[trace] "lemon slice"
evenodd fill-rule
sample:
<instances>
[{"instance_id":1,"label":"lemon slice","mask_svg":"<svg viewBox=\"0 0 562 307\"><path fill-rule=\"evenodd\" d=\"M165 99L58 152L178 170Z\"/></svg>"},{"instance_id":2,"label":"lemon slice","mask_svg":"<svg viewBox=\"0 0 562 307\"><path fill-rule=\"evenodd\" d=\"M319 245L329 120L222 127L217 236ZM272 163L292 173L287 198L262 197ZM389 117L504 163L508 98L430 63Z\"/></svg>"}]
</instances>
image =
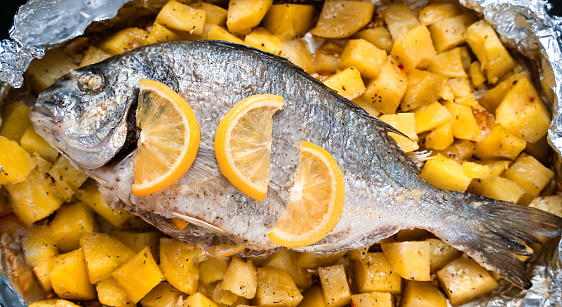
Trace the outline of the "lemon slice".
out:
<instances>
[{"instance_id":1,"label":"lemon slice","mask_svg":"<svg viewBox=\"0 0 562 307\"><path fill-rule=\"evenodd\" d=\"M256 200L261 201L265 198L269 181L271 145L272 143L272 127L273 121L272 117L275 112L282 108L284 100L281 96L264 94L251 96L239 102L226 114L219 124L215 140L215 153L219 167L223 175L238 189Z\"/></svg>"},{"instance_id":2,"label":"lemon slice","mask_svg":"<svg viewBox=\"0 0 562 307\"><path fill-rule=\"evenodd\" d=\"M306 246L317 242L327 235L337 224L342 214L345 190L343 176L337 163L327 151L311 143L301 141L300 156L300 164L290 194L290 198L286 208L275 225L273 231L268 234L269 239L276 244L291 248Z\"/></svg>"},{"instance_id":3,"label":"lemon slice","mask_svg":"<svg viewBox=\"0 0 562 307\"><path fill-rule=\"evenodd\" d=\"M155 193L171 185L187 171L193 162L198 150L200 138L200 134L195 115L187 103L174 91L164 84L153 80L141 79L138 106L136 113L137 125L141 130L137 151L134 160L134 171L135 181L132 187L132 194L139 196L143 196Z\"/></svg>"}]
</instances>

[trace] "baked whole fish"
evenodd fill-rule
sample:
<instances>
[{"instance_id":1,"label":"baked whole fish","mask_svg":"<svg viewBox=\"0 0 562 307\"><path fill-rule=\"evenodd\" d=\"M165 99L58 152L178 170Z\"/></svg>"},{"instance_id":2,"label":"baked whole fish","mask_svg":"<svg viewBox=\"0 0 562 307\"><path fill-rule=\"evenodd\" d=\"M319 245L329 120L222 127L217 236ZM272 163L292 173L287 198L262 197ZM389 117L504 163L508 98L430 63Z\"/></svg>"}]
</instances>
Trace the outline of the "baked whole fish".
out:
<instances>
[{"instance_id":1,"label":"baked whole fish","mask_svg":"<svg viewBox=\"0 0 562 307\"><path fill-rule=\"evenodd\" d=\"M109 199L121 200L126 209L138 214L164 231L180 239L192 242L196 238L212 238L207 243L232 241L247 247L248 253L278 249L267 237L286 205L298 166L300 141L307 141L326 149L338 163L345 179L345 200L343 213L335 229L318 243L295 250L311 252L330 252L364 247L395 234L401 229L419 228L428 230L449 244L466 253L487 269L495 271L519 287L528 288L531 284L525 275L525 264L514 256L528 255L522 242L536 243L535 235L551 237L561 234L562 219L546 212L506 202L493 200L470 194L442 190L434 187L418 177L418 170L387 134L393 129L335 93L284 59L245 46L215 41L167 42L142 47L70 73L40 94L31 114L32 121L39 134L66 156L78 167L97 181ZM130 192L134 177L132 163L139 131L135 124L135 112L139 89L139 81L143 78L160 81L178 92L192 108L197 118L201 135L199 152L192 167L170 187L149 196L137 197ZM220 120L237 103L250 95L273 94L284 97L284 108L273 115L273 123L270 180L267 196L261 203L240 192L222 176L214 156L214 137ZM192 226L177 232L167 218L183 218Z\"/></svg>"}]
</instances>

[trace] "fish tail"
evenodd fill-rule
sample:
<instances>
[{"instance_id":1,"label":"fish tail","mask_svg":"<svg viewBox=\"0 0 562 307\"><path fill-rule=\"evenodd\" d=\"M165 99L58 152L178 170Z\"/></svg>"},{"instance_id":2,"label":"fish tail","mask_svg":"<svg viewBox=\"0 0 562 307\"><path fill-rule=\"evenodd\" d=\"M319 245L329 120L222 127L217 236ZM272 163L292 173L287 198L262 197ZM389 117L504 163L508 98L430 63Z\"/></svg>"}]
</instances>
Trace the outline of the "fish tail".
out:
<instances>
[{"instance_id":1,"label":"fish tail","mask_svg":"<svg viewBox=\"0 0 562 307\"><path fill-rule=\"evenodd\" d=\"M470 194L455 194L455 200L463 202L462 208L457 215L461 217L460 224L456 224L457 229L442 234L445 241L466 253L488 270L496 271L504 278L520 288L529 289L532 285L526 275L526 263L516 258L517 255L526 256L532 256L527 250L527 245L536 243L540 243L536 236L553 237L560 235L562 231L562 218L547 212L530 207L520 205L509 202L494 200Z\"/></svg>"}]
</instances>

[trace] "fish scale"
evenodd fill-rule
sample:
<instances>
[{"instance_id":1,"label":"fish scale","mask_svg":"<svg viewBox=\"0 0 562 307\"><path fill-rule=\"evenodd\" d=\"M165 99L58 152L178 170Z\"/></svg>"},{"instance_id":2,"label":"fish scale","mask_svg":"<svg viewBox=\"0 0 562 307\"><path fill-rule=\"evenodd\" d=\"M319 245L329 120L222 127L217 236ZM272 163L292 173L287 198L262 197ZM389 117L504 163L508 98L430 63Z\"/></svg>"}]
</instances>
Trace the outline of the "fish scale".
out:
<instances>
[{"instance_id":1,"label":"fish scale","mask_svg":"<svg viewBox=\"0 0 562 307\"><path fill-rule=\"evenodd\" d=\"M249 248L245 254L269 253L280 248L266 237L286 206L300 159L299 145L301 141L311 142L327 150L339 165L345 179L345 196L343 213L336 227L319 242L295 250L311 252L331 252L364 247L393 235L401 229L419 228L429 230L446 242L469 255L486 268L497 272L519 287L528 288L531 284L524 274L525 264L514 257L525 253L525 246L519 240L529 243L536 242L535 235L555 236L561 233L562 219L546 212L506 202L493 200L469 194L438 189L418 177L418 170L397 146L387 132L400 133L340 96L284 59L242 45L213 41L168 42L142 47L69 73L40 95L31 115L32 121L39 134L71 160L74 164L97 181L104 193L123 202L125 207L174 237L191 242L203 239L205 246L219 242L235 242ZM142 78L156 80L166 84L179 93L192 108L197 118L201 135L201 146L192 167L170 187L148 196L137 197L132 194L134 149L123 145L139 134L130 124L138 90L138 81ZM267 195L262 202L254 200L231 185L221 173L214 155L214 137L220 120L237 103L247 97L255 94L275 94L285 98L284 108L273 115L270 181ZM79 91L76 81L86 73L102 74L105 86L95 92L84 93ZM183 218L191 224L183 230L176 231L165 218ZM88 115L103 107L116 111L108 117ZM76 136L88 136L95 130L103 133L83 139L91 143L77 146ZM76 118L83 122L75 126ZM77 114L78 109L87 110Z\"/></svg>"}]
</instances>

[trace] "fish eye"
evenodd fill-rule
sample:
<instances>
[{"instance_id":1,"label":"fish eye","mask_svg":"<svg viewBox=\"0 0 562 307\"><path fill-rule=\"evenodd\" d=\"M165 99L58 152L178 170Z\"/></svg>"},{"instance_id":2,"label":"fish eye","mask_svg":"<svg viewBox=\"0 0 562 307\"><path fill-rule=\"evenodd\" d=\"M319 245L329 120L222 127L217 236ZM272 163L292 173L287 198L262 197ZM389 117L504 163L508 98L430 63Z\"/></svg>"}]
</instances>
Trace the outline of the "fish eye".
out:
<instances>
[{"instance_id":1,"label":"fish eye","mask_svg":"<svg viewBox=\"0 0 562 307\"><path fill-rule=\"evenodd\" d=\"M77 82L79 90L85 93L91 94L98 93L103 87L104 83L104 79L103 75L98 72L94 72L90 71L83 74L78 78Z\"/></svg>"}]
</instances>

